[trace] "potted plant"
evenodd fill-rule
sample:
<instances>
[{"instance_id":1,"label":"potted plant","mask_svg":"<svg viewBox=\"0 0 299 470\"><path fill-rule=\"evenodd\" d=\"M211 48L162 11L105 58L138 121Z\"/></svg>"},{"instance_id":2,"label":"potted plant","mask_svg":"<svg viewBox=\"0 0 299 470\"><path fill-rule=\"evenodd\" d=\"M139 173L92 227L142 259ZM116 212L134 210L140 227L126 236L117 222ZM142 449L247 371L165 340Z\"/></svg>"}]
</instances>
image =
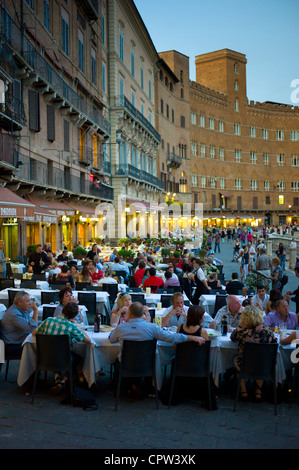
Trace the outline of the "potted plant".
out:
<instances>
[{"instance_id":1,"label":"potted plant","mask_svg":"<svg viewBox=\"0 0 299 470\"><path fill-rule=\"evenodd\" d=\"M72 251L73 254L75 259L83 259L87 254L87 250L80 246L76 246L78 247L74 247Z\"/></svg>"},{"instance_id":2,"label":"potted plant","mask_svg":"<svg viewBox=\"0 0 299 470\"><path fill-rule=\"evenodd\" d=\"M118 255L122 258L128 262L132 262L134 258L134 252L135 251L129 250L122 248L122 249L118 251Z\"/></svg>"}]
</instances>

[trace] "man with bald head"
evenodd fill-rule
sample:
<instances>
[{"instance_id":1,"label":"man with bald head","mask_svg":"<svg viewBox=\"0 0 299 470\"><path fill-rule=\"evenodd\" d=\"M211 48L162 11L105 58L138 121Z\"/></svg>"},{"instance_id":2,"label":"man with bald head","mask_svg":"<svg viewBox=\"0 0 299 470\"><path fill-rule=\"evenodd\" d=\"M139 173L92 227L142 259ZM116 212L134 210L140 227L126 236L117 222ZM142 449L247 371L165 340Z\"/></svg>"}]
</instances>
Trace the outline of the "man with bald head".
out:
<instances>
[{"instance_id":1,"label":"man with bald head","mask_svg":"<svg viewBox=\"0 0 299 470\"><path fill-rule=\"evenodd\" d=\"M241 304L239 300L236 296L232 295L228 295L226 299L227 304L218 310L215 317L213 322L211 323L210 328L214 328L222 323L223 316L226 316L227 324L232 327L237 327L239 323L239 320L242 308Z\"/></svg>"}]
</instances>

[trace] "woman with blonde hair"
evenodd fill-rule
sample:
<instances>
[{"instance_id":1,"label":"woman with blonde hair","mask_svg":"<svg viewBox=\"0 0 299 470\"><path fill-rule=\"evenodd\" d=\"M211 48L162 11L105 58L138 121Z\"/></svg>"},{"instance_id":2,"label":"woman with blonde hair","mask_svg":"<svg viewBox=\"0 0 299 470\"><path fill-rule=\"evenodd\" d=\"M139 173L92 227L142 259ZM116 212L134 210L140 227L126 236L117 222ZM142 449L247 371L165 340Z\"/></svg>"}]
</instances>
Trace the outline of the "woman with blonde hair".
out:
<instances>
[{"instance_id":1,"label":"woman with blonde hair","mask_svg":"<svg viewBox=\"0 0 299 470\"><path fill-rule=\"evenodd\" d=\"M116 309L111 312L111 320L110 322L111 326L117 325L121 323L129 321L128 320L128 310L132 302L131 301L131 297L129 294L123 293L118 294Z\"/></svg>"},{"instance_id":2,"label":"woman with blonde hair","mask_svg":"<svg viewBox=\"0 0 299 470\"><path fill-rule=\"evenodd\" d=\"M278 341L269 327L263 324L263 313L259 308L249 305L243 309L240 317L239 324L235 330L231 334L231 340L234 342L238 342L238 353L234 361L237 371L240 371L240 367L243 355L245 342L264 343L275 343ZM263 380L256 380L255 384L256 386L254 396L255 394L255 401L260 402L262 399L261 391ZM240 385L241 395L241 399L246 400L248 397L245 379L242 379Z\"/></svg>"}]
</instances>

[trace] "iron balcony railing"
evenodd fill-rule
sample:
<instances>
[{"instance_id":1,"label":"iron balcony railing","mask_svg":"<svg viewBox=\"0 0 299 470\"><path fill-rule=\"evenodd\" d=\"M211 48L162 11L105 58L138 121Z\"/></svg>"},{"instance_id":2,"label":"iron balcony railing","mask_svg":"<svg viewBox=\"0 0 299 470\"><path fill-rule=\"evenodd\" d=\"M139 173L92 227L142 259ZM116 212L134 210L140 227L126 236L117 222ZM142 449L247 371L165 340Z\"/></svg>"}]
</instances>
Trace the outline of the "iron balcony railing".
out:
<instances>
[{"instance_id":1,"label":"iron balcony railing","mask_svg":"<svg viewBox=\"0 0 299 470\"><path fill-rule=\"evenodd\" d=\"M50 85L54 92L62 98L60 99L67 101L71 107L84 116L88 120L95 124L104 133L109 136L111 135L111 125L97 109L93 105L85 100L65 82L62 78L45 59L35 48L12 20L10 23L0 23L0 37L11 47L12 51L22 57L33 70L46 84Z\"/></svg>"},{"instance_id":2,"label":"iron balcony railing","mask_svg":"<svg viewBox=\"0 0 299 470\"><path fill-rule=\"evenodd\" d=\"M140 181L149 183L157 187L163 191L164 187L163 182L156 177L151 174L137 168L130 164L120 164L115 166L115 173L114 171L115 176L127 176L132 177Z\"/></svg>"},{"instance_id":3,"label":"iron balcony railing","mask_svg":"<svg viewBox=\"0 0 299 470\"><path fill-rule=\"evenodd\" d=\"M183 160L182 157L179 156L174 153L168 153L167 156L167 160L169 161L170 165L173 165L178 166L182 165Z\"/></svg>"},{"instance_id":4,"label":"iron balcony railing","mask_svg":"<svg viewBox=\"0 0 299 470\"><path fill-rule=\"evenodd\" d=\"M114 104L113 102L114 107L120 107L125 108L125 109L134 119L139 121L139 122L155 139L159 144L161 141L161 137L160 135L152 125L144 116L141 112L137 110L133 104L124 96L115 96L114 99Z\"/></svg>"},{"instance_id":5,"label":"iron balcony railing","mask_svg":"<svg viewBox=\"0 0 299 470\"><path fill-rule=\"evenodd\" d=\"M56 188L78 194L97 197L98 198L113 201L113 188L100 182L95 182L83 179L64 170L33 159L24 155L21 155L16 152L14 158L14 165L16 165L17 161L21 161L22 165L19 166L19 170L17 174L17 178L40 186Z\"/></svg>"},{"instance_id":6,"label":"iron balcony railing","mask_svg":"<svg viewBox=\"0 0 299 470\"><path fill-rule=\"evenodd\" d=\"M0 97L0 113L9 119L13 120L20 124L20 129L26 122L26 118L23 104L20 99L14 97L12 93L6 92L5 95L5 99L3 103Z\"/></svg>"}]
</instances>

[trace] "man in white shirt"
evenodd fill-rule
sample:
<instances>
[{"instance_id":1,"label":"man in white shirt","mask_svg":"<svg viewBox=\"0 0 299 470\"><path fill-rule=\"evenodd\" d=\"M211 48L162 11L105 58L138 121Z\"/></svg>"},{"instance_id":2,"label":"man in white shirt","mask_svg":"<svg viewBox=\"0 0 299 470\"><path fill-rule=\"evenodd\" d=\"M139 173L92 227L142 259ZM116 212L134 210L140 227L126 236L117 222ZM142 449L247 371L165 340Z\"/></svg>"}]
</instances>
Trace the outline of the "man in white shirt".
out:
<instances>
[{"instance_id":1,"label":"man in white shirt","mask_svg":"<svg viewBox=\"0 0 299 470\"><path fill-rule=\"evenodd\" d=\"M165 310L164 315L162 319L162 327L178 326L186 322L187 313L190 306L184 306L184 297L182 293L178 292L172 295L172 305ZM205 312L204 316L203 327L208 328L210 324L213 320L209 314Z\"/></svg>"},{"instance_id":2,"label":"man in white shirt","mask_svg":"<svg viewBox=\"0 0 299 470\"><path fill-rule=\"evenodd\" d=\"M252 304L257 307L264 311L267 303L269 299L269 294L266 293L266 290L264 286L262 285L258 285L257 288L257 294L255 294L252 298Z\"/></svg>"}]
</instances>

